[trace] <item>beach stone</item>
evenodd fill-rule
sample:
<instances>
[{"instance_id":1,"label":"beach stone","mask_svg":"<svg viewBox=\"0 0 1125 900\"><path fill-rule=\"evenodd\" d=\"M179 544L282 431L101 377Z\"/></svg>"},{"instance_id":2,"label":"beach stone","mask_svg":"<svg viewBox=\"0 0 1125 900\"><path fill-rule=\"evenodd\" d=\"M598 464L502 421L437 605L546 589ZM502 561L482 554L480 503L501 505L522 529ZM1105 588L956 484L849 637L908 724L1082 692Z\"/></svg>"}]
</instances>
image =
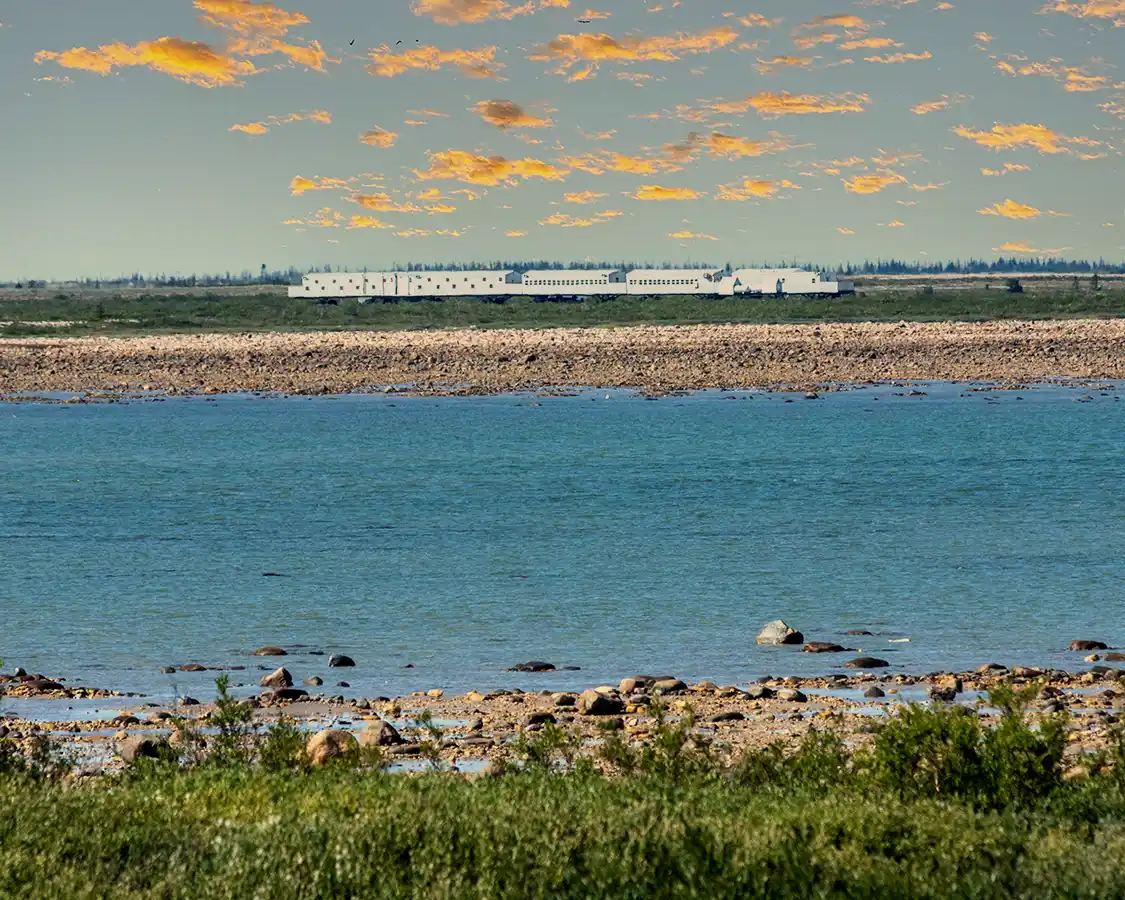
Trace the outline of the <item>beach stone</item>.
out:
<instances>
[{"instance_id":1,"label":"beach stone","mask_svg":"<svg viewBox=\"0 0 1125 900\"><path fill-rule=\"evenodd\" d=\"M41 692L60 691L65 690L62 684L52 680L41 677L23 681L22 686L33 692Z\"/></svg>"},{"instance_id":2,"label":"beach stone","mask_svg":"<svg viewBox=\"0 0 1125 900\"><path fill-rule=\"evenodd\" d=\"M340 681L336 683L336 687L340 687L349 688L351 684L345 681Z\"/></svg>"},{"instance_id":3,"label":"beach stone","mask_svg":"<svg viewBox=\"0 0 1125 900\"><path fill-rule=\"evenodd\" d=\"M524 727L536 725L553 724L557 723L557 719L552 713L544 711L539 711L530 713L524 717L523 723Z\"/></svg>"},{"instance_id":4,"label":"beach stone","mask_svg":"<svg viewBox=\"0 0 1125 900\"><path fill-rule=\"evenodd\" d=\"M938 680L938 687L951 688L955 694L963 692L964 688L962 678L955 676L945 676Z\"/></svg>"},{"instance_id":5,"label":"beach stone","mask_svg":"<svg viewBox=\"0 0 1125 900\"><path fill-rule=\"evenodd\" d=\"M115 717L112 721L113 724L120 728L121 727L140 724L140 720L134 715L124 713Z\"/></svg>"},{"instance_id":6,"label":"beach stone","mask_svg":"<svg viewBox=\"0 0 1125 900\"><path fill-rule=\"evenodd\" d=\"M702 692L713 692L718 690L718 686L714 682L708 681L702 681L691 686L691 690Z\"/></svg>"},{"instance_id":7,"label":"beach stone","mask_svg":"<svg viewBox=\"0 0 1125 900\"><path fill-rule=\"evenodd\" d=\"M158 671L162 674L172 674L176 672L176 668L173 666L163 666Z\"/></svg>"},{"instance_id":8,"label":"beach stone","mask_svg":"<svg viewBox=\"0 0 1125 900\"><path fill-rule=\"evenodd\" d=\"M187 673L196 672L202 672L207 671L206 667L197 663L189 663L177 667L178 671Z\"/></svg>"},{"instance_id":9,"label":"beach stone","mask_svg":"<svg viewBox=\"0 0 1125 900\"><path fill-rule=\"evenodd\" d=\"M427 692L427 697L434 699L439 699L443 696L444 692L442 689L432 689Z\"/></svg>"},{"instance_id":10,"label":"beach stone","mask_svg":"<svg viewBox=\"0 0 1125 900\"><path fill-rule=\"evenodd\" d=\"M271 673L260 678L260 685L264 687L279 688L287 688L292 687L293 683L291 675L288 670L283 667L279 667Z\"/></svg>"},{"instance_id":11,"label":"beach stone","mask_svg":"<svg viewBox=\"0 0 1125 900\"><path fill-rule=\"evenodd\" d=\"M1001 664L993 663L987 663L978 668L978 673L983 674L1007 672L1008 671L1007 667Z\"/></svg>"},{"instance_id":12,"label":"beach stone","mask_svg":"<svg viewBox=\"0 0 1125 900\"><path fill-rule=\"evenodd\" d=\"M678 694L687 691L687 686L683 681L673 678L671 679L665 679L658 681L653 684L653 690L661 694Z\"/></svg>"},{"instance_id":13,"label":"beach stone","mask_svg":"<svg viewBox=\"0 0 1125 900\"><path fill-rule=\"evenodd\" d=\"M470 733L474 733L483 731L484 725L482 717L476 717L469 722L466 727L466 731Z\"/></svg>"},{"instance_id":14,"label":"beach stone","mask_svg":"<svg viewBox=\"0 0 1125 900\"><path fill-rule=\"evenodd\" d=\"M574 707L577 703L577 699L574 695L568 694L562 694L554 697L554 705L557 707Z\"/></svg>"},{"instance_id":15,"label":"beach stone","mask_svg":"<svg viewBox=\"0 0 1125 900\"><path fill-rule=\"evenodd\" d=\"M1109 648L1104 642L1095 640L1086 640L1080 639L1078 640L1072 640L1068 646L1068 650L1073 651L1084 651L1105 650Z\"/></svg>"},{"instance_id":16,"label":"beach stone","mask_svg":"<svg viewBox=\"0 0 1125 900\"><path fill-rule=\"evenodd\" d=\"M26 676L27 674L26 670L22 667L16 667L12 674L12 678L20 678Z\"/></svg>"},{"instance_id":17,"label":"beach stone","mask_svg":"<svg viewBox=\"0 0 1125 900\"><path fill-rule=\"evenodd\" d=\"M317 766L322 765L333 760L357 755L359 745L355 737L348 732L340 730L330 729L316 733L309 738L306 745L306 753L312 765Z\"/></svg>"},{"instance_id":18,"label":"beach stone","mask_svg":"<svg viewBox=\"0 0 1125 900\"><path fill-rule=\"evenodd\" d=\"M618 690L623 695L628 695L647 688L652 684L654 680L651 676L639 675L625 678L620 682Z\"/></svg>"},{"instance_id":19,"label":"beach stone","mask_svg":"<svg viewBox=\"0 0 1125 900\"><path fill-rule=\"evenodd\" d=\"M11 732L7 725L0 725L0 740L3 740L7 738Z\"/></svg>"},{"instance_id":20,"label":"beach stone","mask_svg":"<svg viewBox=\"0 0 1125 900\"><path fill-rule=\"evenodd\" d=\"M1043 671L1035 668L1022 666L1016 666L1011 669L1012 674L1019 677L1028 678L1037 678L1043 675Z\"/></svg>"},{"instance_id":21,"label":"beach stone","mask_svg":"<svg viewBox=\"0 0 1125 900\"><path fill-rule=\"evenodd\" d=\"M266 697L278 701L294 701L308 698L308 692L298 688L288 687L290 688L279 688L272 691L272 694L262 695Z\"/></svg>"},{"instance_id":22,"label":"beach stone","mask_svg":"<svg viewBox=\"0 0 1125 900\"><path fill-rule=\"evenodd\" d=\"M813 641L805 644L801 652L820 653L854 652L854 648L846 648L836 643L817 641Z\"/></svg>"},{"instance_id":23,"label":"beach stone","mask_svg":"<svg viewBox=\"0 0 1125 900\"><path fill-rule=\"evenodd\" d=\"M854 629L843 632L847 636L872 636L873 633L867 630L861 629Z\"/></svg>"},{"instance_id":24,"label":"beach stone","mask_svg":"<svg viewBox=\"0 0 1125 900\"><path fill-rule=\"evenodd\" d=\"M313 675L308 677L303 680L303 685L317 687L323 685L323 680L318 676Z\"/></svg>"},{"instance_id":25,"label":"beach stone","mask_svg":"<svg viewBox=\"0 0 1125 900\"><path fill-rule=\"evenodd\" d=\"M890 662L875 657L861 656L845 662L844 666L848 668L866 669L888 667Z\"/></svg>"},{"instance_id":26,"label":"beach stone","mask_svg":"<svg viewBox=\"0 0 1125 900\"><path fill-rule=\"evenodd\" d=\"M288 655L286 650L275 646L267 646L256 649L253 655L258 656L283 656Z\"/></svg>"},{"instance_id":27,"label":"beach stone","mask_svg":"<svg viewBox=\"0 0 1125 900\"><path fill-rule=\"evenodd\" d=\"M931 699L937 700L943 702L950 702L954 701L957 695L956 689L951 686L935 686L930 689L928 693Z\"/></svg>"},{"instance_id":28,"label":"beach stone","mask_svg":"<svg viewBox=\"0 0 1125 900\"><path fill-rule=\"evenodd\" d=\"M759 684L748 685L746 696L750 699L754 700L771 699L776 696L775 691L771 688L767 686Z\"/></svg>"},{"instance_id":29,"label":"beach stone","mask_svg":"<svg viewBox=\"0 0 1125 900\"><path fill-rule=\"evenodd\" d=\"M756 639L756 644L783 645L802 644L804 640L803 634L787 625L784 621L779 619L767 623L761 630Z\"/></svg>"},{"instance_id":30,"label":"beach stone","mask_svg":"<svg viewBox=\"0 0 1125 900\"><path fill-rule=\"evenodd\" d=\"M581 714L589 716L607 716L621 714L624 710L624 704L620 699L600 693L595 690L585 690L578 699L578 709Z\"/></svg>"},{"instance_id":31,"label":"beach stone","mask_svg":"<svg viewBox=\"0 0 1125 900\"><path fill-rule=\"evenodd\" d=\"M350 657L346 655L334 655L329 658L328 666L333 668L342 667L353 667L356 665L354 660Z\"/></svg>"},{"instance_id":32,"label":"beach stone","mask_svg":"<svg viewBox=\"0 0 1125 900\"><path fill-rule=\"evenodd\" d=\"M885 697L885 692L877 686L870 686L863 691L863 696L866 698L880 698Z\"/></svg>"},{"instance_id":33,"label":"beach stone","mask_svg":"<svg viewBox=\"0 0 1125 900\"><path fill-rule=\"evenodd\" d=\"M1101 655L1096 653L1092 653L1084 657L1084 662L1098 662L1102 659Z\"/></svg>"},{"instance_id":34,"label":"beach stone","mask_svg":"<svg viewBox=\"0 0 1125 900\"><path fill-rule=\"evenodd\" d=\"M130 764L141 758L159 758L161 748L166 742L162 739L147 735L136 735L123 740L118 749L118 754L125 763Z\"/></svg>"},{"instance_id":35,"label":"beach stone","mask_svg":"<svg viewBox=\"0 0 1125 900\"><path fill-rule=\"evenodd\" d=\"M556 667L552 663L534 660L529 662L517 663L507 671L516 672L534 673L555 671Z\"/></svg>"},{"instance_id":36,"label":"beach stone","mask_svg":"<svg viewBox=\"0 0 1125 900\"><path fill-rule=\"evenodd\" d=\"M745 719L745 715L741 712L737 711L727 711L712 716L710 721L714 723L718 723L734 721L740 721Z\"/></svg>"},{"instance_id":37,"label":"beach stone","mask_svg":"<svg viewBox=\"0 0 1125 900\"><path fill-rule=\"evenodd\" d=\"M650 706L652 702L651 698L646 693L637 693L628 696L626 701L629 705L638 706Z\"/></svg>"},{"instance_id":38,"label":"beach stone","mask_svg":"<svg viewBox=\"0 0 1125 900\"><path fill-rule=\"evenodd\" d=\"M195 698L188 696L183 696L177 699L177 704L181 706L195 706L200 705L200 702Z\"/></svg>"},{"instance_id":39,"label":"beach stone","mask_svg":"<svg viewBox=\"0 0 1125 900\"><path fill-rule=\"evenodd\" d=\"M361 732L359 738L360 745L364 747L378 747L399 745L405 742L395 727L390 723L384 720L377 723L373 723L365 727Z\"/></svg>"},{"instance_id":40,"label":"beach stone","mask_svg":"<svg viewBox=\"0 0 1125 900\"><path fill-rule=\"evenodd\" d=\"M777 692L777 698L782 701L802 703L807 702L807 696L799 690L794 688L783 688Z\"/></svg>"}]
</instances>

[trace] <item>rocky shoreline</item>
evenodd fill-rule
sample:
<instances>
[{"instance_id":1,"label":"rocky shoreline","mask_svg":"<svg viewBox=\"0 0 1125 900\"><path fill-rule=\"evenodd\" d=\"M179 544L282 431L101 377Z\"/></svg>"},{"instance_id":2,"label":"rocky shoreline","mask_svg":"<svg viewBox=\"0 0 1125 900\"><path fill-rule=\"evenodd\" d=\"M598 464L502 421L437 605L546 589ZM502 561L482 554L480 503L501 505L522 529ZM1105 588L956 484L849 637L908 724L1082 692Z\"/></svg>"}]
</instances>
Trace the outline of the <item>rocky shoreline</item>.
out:
<instances>
[{"instance_id":1,"label":"rocky shoreline","mask_svg":"<svg viewBox=\"0 0 1125 900\"><path fill-rule=\"evenodd\" d=\"M33 392L154 391L164 393L280 392L290 394L330 394L398 388L421 394L485 394L557 387L624 387L656 392L718 388L822 389L835 385L902 380L987 381L1028 384L1058 378L1116 380L1125 378L1125 319L1026 322L779 325L713 325L524 330L289 332L132 337L0 339L0 395Z\"/></svg>"}]
</instances>

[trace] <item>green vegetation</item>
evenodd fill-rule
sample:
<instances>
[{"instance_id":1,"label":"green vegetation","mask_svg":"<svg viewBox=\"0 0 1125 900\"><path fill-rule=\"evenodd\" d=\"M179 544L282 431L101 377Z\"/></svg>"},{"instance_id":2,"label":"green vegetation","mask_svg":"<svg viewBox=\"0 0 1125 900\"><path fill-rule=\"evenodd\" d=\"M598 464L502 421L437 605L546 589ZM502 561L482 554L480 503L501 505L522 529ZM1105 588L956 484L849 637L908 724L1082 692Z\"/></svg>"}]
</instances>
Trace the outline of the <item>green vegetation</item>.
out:
<instances>
[{"instance_id":1,"label":"green vegetation","mask_svg":"<svg viewBox=\"0 0 1125 900\"><path fill-rule=\"evenodd\" d=\"M392 775L363 755L312 769L293 723L284 722L254 741L239 705L220 684L220 708L211 719L219 730L210 759L185 766L170 757L143 759L121 775L75 782L54 768L0 774L0 896L7 898L399 898L894 897L1115 897L1125 895L1125 757L1120 739L1112 752L1087 761L1080 778L1063 776L1064 716L1029 724L1027 707L1037 688L995 691L988 701L1003 710L998 726L986 729L973 711L960 707L913 708L877 727L870 750L851 750L829 732L814 733L795 748L776 745L735 756L685 716L673 722L658 708L651 742L638 748L610 729L593 755L563 728L548 726L513 745L519 761L500 776L468 780L446 774ZM444 739L430 721L417 729L431 742Z\"/></svg>"},{"instance_id":2,"label":"green vegetation","mask_svg":"<svg viewBox=\"0 0 1125 900\"><path fill-rule=\"evenodd\" d=\"M625 297L564 303L515 298L504 303L467 299L360 304L349 300L327 306L279 295L226 295L219 293L191 297L159 296L71 295L0 301L0 329L0 335L59 335L323 329L424 329L466 327L540 327L672 323L979 320L1010 318L1054 318L1125 315L1125 292L1084 289L1012 293L999 283L990 290L936 292L927 286L909 291L864 294L836 299L702 299L686 297ZM76 324L61 327L26 324L38 322L71 322Z\"/></svg>"}]
</instances>

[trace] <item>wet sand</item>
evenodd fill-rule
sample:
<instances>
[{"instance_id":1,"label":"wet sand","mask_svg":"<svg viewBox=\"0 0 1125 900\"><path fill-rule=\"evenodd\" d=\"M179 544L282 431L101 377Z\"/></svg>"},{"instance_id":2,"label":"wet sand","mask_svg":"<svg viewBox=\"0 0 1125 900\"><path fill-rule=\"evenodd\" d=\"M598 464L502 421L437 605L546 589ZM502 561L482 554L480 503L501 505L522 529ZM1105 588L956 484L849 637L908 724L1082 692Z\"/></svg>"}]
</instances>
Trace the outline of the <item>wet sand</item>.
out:
<instances>
[{"instance_id":1,"label":"wet sand","mask_svg":"<svg viewBox=\"0 0 1125 900\"><path fill-rule=\"evenodd\" d=\"M1026 384L1056 378L1125 379L1125 319L1024 322L782 325L650 326L584 329L262 333L106 338L0 338L0 394L55 391L68 392L152 390L170 393L257 391L309 394L340 393L409 386L412 392L485 394L555 387L622 387L656 392L713 388L771 388L807 390L854 383L905 380L990 381Z\"/></svg>"}]
</instances>

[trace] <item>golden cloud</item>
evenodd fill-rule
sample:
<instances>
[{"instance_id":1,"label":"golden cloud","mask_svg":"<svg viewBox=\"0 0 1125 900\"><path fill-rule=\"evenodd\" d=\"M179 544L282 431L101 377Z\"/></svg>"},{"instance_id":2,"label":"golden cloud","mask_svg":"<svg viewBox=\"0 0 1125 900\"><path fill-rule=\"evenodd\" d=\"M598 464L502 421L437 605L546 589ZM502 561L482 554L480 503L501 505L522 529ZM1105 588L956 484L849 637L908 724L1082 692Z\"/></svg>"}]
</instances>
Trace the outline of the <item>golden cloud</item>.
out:
<instances>
[{"instance_id":1,"label":"golden cloud","mask_svg":"<svg viewBox=\"0 0 1125 900\"><path fill-rule=\"evenodd\" d=\"M884 37L868 37L860 39L853 40L842 43L838 46L843 50L866 49L882 49L888 47L899 47L903 46L901 42L897 42L890 38Z\"/></svg>"},{"instance_id":2,"label":"golden cloud","mask_svg":"<svg viewBox=\"0 0 1125 900\"><path fill-rule=\"evenodd\" d=\"M514 230L510 230L505 232L505 237L520 237L527 236L528 232L526 231Z\"/></svg>"},{"instance_id":3,"label":"golden cloud","mask_svg":"<svg viewBox=\"0 0 1125 900\"><path fill-rule=\"evenodd\" d=\"M573 81L591 77L599 61L675 61L685 54L707 53L729 45L738 39L737 32L724 25L698 34L679 34L671 36L627 36L618 40L605 33L562 34L534 50L529 56L530 60L558 62L557 73L565 73L582 61L592 65L570 76Z\"/></svg>"},{"instance_id":4,"label":"golden cloud","mask_svg":"<svg viewBox=\"0 0 1125 900\"><path fill-rule=\"evenodd\" d=\"M556 181L564 179L569 171L540 160L528 158L509 160L499 156L488 157L457 150L449 150L429 153L429 168L423 171L415 170L415 175L422 180L456 180L466 183L489 186L516 184L520 179L535 178Z\"/></svg>"},{"instance_id":5,"label":"golden cloud","mask_svg":"<svg viewBox=\"0 0 1125 900\"><path fill-rule=\"evenodd\" d=\"M1006 199L1003 203L999 203L978 210L979 214L1000 216L1013 219L1027 219L1039 217L1041 210L1031 206L1014 202L1010 199Z\"/></svg>"},{"instance_id":6,"label":"golden cloud","mask_svg":"<svg viewBox=\"0 0 1125 900\"><path fill-rule=\"evenodd\" d=\"M291 28L308 23L308 18L303 14L282 9L269 2L254 3L249 0L194 0L195 7L203 11L200 21L230 31L240 36L226 48L232 55L253 56L280 53L294 62L322 72L325 65L329 60L319 43L314 41L307 46L288 43L281 40Z\"/></svg>"},{"instance_id":7,"label":"golden cloud","mask_svg":"<svg viewBox=\"0 0 1125 900\"><path fill-rule=\"evenodd\" d=\"M925 102L912 107L912 112L918 115L924 115L941 110L960 103L967 99L963 94L954 94L952 95L942 95L941 99L935 101Z\"/></svg>"},{"instance_id":8,"label":"golden cloud","mask_svg":"<svg viewBox=\"0 0 1125 900\"><path fill-rule=\"evenodd\" d=\"M911 190L923 192L942 189L948 185L948 181L944 183L912 184L910 186Z\"/></svg>"},{"instance_id":9,"label":"golden cloud","mask_svg":"<svg viewBox=\"0 0 1125 900\"><path fill-rule=\"evenodd\" d=\"M1007 75L1018 76L1039 76L1050 77L1061 83L1066 91L1071 93L1091 92L1111 87L1112 83L1108 76L1089 74L1083 66L1066 66L1056 59L1048 63L1034 62L1026 62L1024 57L1009 56L1009 59L1025 63L1018 66L1007 60L995 60L995 67Z\"/></svg>"},{"instance_id":10,"label":"golden cloud","mask_svg":"<svg viewBox=\"0 0 1125 900\"><path fill-rule=\"evenodd\" d=\"M1070 2L1070 0L1052 0L1039 10L1040 14L1053 13L1061 13L1077 18L1104 18L1112 20L1116 26L1125 24L1125 0L1084 0L1084 2Z\"/></svg>"},{"instance_id":11,"label":"golden cloud","mask_svg":"<svg viewBox=\"0 0 1125 900\"><path fill-rule=\"evenodd\" d=\"M313 179L309 179L302 176L295 176L290 183L290 193L294 196L299 196L309 191L339 189L347 189L351 183L348 179L317 177Z\"/></svg>"},{"instance_id":12,"label":"golden cloud","mask_svg":"<svg viewBox=\"0 0 1125 900\"><path fill-rule=\"evenodd\" d=\"M741 184L733 185L719 185L716 199L723 200L743 201L751 199L763 199L772 198L778 190L785 188L794 189L799 189L799 186L787 180L776 182L765 180L745 179Z\"/></svg>"},{"instance_id":13,"label":"golden cloud","mask_svg":"<svg viewBox=\"0 0 1125 900\"><path fill-rule=\"evenodd\" d=\"M658 172L668 172L681 171L683 167L680 163L685 159L676 159L680 148L668 147L669 158L647 157L632 156L610 151L596 151L577 156L563 156L557 161L562 165L593 175L600 175L610 172L634 174L654 174Z\"/></svg>"},{"instance_id":14,"label":"golden cloud","mask_svg":"<svg viewBox=\"0 0 1125 900\"><path fill-rule=\"evenodd\" d=\"M794 38L793 42L795 46L801 49L807 49L822 44L832 43L838 40L840 35L834 32L823 32L817 34L801 37Z\"/></svg>"},{"instance_id":15,"label":"golden cloud","mask_svg":"<svg viewBox=\"0 0 1125 900\"><path fill-rule=\"evenodd\" d=\"M462 230L442 229L433 230L417 229L408 229L395 232L396 236L409 238L416 237L444 236L456 238L462 236L464 232Z\"/></svg>"},{"instance_id":16,"label":"golden cloud","mask_svg":"<svg viewBox=\"0 0 1125 900\"><path fill-rule=\"evenodd\" d=\"M760 14L752 13L738 19L741 24L747 27L757 27L770 28L774 27L783 20L779 18L769 19Z\"/></svg>"},{"instance_id":17,"label":"golden cloud","mask_svg":"<svg viewBox=\"0 0 1125 900\"><path fill-rule=\"evenodd\" d=\"M65 68L89 71L105 76L118 69L136 66L142 66L191 84L209 88L240 85L243 77L254 74L257 70L251 61L238 60L229 55L215 51L206 44L169 37L163 37L153 41L139 43L131 46L120 43L105 45L92 50L80 46L63 52L39 51L33 59L37 64L52 61Z\"/></svg>"},{"instance_id":18,"label":"golden cloud","mask_svg":"<svg viewBox=\"0 0 1125 900\"><path fill-rule=\"evenodd\" d=\"M981 175L988 176L999 177L1015 171L1030 171L1030 167L1024 164L1008 163L1004 163L1003 167L999 169L981 168Z\"/></svg>"},{"instance_id":19,"label":"golden cloud","mask_svg":"<svg viewBox=\"0 0 1125 900\"><path fill-rule=\"evenodd\" d=\"M355 215L350 218L348 226L348 230L365 228L372 229L391 229L395 227L378 219L372 217L360 215Z\"/></svg>"},{"instance_id":20,"label":"golden cloud","mask_svg":"<svg viewBox=\"0 0 1125 900\"><path fill-rule=\"evenodd\" d=\"M846 191L853 194L877 194L885 188L895 184L906 184L906 177L900 173L887 169L872 175L857 175L851 179L842 179Z\"/></svg>"},{"instance_id":21,"label":"golden cloud","mask_svg":"<svg viewBox=\"0 0 1125 900\"><path fill-rule=\"evenodd\" d=\"M837 227L836 231L842 235L849 236L856 234L853 229L845 227Z\"/></svg>"},{"instance_id":22,"label":"golden cloud","mask_svg":"<svg viewBox=\"0 0 1125 900\"><path fill-rule=\"evenodd\" d=\"M398 53L386 47L372 51L370 57L372 61L365 69L372 75L386 77L395 77L411 70L437 71L446 66L457 66L467 77L482 78L497 78L499 70L505 66L496 60L496 46L490 46L470 50L458 49L445 51L429 44L410 48Z\"/></svg>"},{"instance_id":23,"label":"golden cloud","mask_svg":"<svg viewBox=\"0 0 1125 900\"><path fill-rule=\"evenodd\" d=\"M252 122L254 123L240 124L233 125L227 130L232 131L240 131L251 135L258 136L266 133L270 130L267 125L261 122Z\"/></svg>"},{"instance_id":24,"label":"golden cloud","mask_svg":"<svg viewBox=\"0 0 1125 900\"><path fill-rule=\"evenodd\" d=\"M667 236L674 239L687 240L701 239L714 241L718 240L715 236L701 233L696 233L686 230L670 233Z\"/></svg>"},{"instance_id":25,"label":"golden cloud","mask_svg":"<svg viewBox=\"0 0 1125 900\"><path fill-rule=\"evenodd\" d=\"M1028 243L1022 242L1006 242L995 248L992 248L994 252L1007 252L1027 254L1039 254L1041 253L1051 255L1059 253L1071 248L1040 249L1031 247Z\"/></svg>"},{"instance_id":26,"label":"golden cloud","mask_svg":"<svg viewBox=\"0 0 1125 900\"><path fill-rule=\"evenodd\" d=\"M608 194L589 191L580 192L564 193L564 201L568 203L579 204L588 204L605 197Z\"/></svg>"},{"instance_id":27,"label":"golden cloud","mask_svg":"<svg viewBox=\"0 0 1125 900\"><path fill-rule=\"evenodd\" d=\"M758 59L756 67L760 74L770 74L782 68L810 68L813 62L813 57L800 57L788 56L779 56L766 60Z\"/></svg>"},{"instance_id":28,"label":"golden cloud","mask_svg":"<svg viewBox=\"0 0 1125 900\"><path fill-rule=\"evenodd\" d=\"M1072 138L1057 133L1041 124L1026 124L1004 125L997 124L989 131L980 131L961 126L952 129L954 133L992 150L999 151L1025 146L1035 149L1044 154L1071 153L1074 151L1065 144L1076 144L1084 146L1098 146L1099 142L1083 137Z\"/></svg>"},{"instance_id":29,"label":"golden cloud","mask_svg":"<svg viewBox=\"0 0 1125 900\"><path fill-rule=\"evenodd\" d=\"M395 142L400 133L380 128L376 128L365 132L360 137L360 142L367 145L383 148L390 148Z\"/></svg>"},{"instance_id":30,"label":"golden cloud","mask_svg":"<svg viewBox=\"0 0 1125 900\"><path fill-rule=\"evenodd\" d=\"M415 15L429 17L439 24L451 25L482 22L491 19L509 20L519 16L531 14L537 10L551 7L564 8L569 7L569 0L539 0L538 5L533 0L514 6L504 0L414 0L412 8Z\"/></svg>"},{"instance_id":31,"label":"golden cloud","mask_svg":"<svg viewBox=\"0 0 1125 900\"><path fill-rule=\"evenodd\" d=\"M902 63L908 61L923 61L933 59L931 51L925 51L920 53L901 52L885 56L878 56L864 57L864 61L877 63L888 64Z\"/></svg>"},{"instance_id":32,"label":"golden cloud","mask_svg":"<svg viewBox=\"0 0 1125 900\"><path fill-rule=\"evenodd\" d=\"M867 31L870 26L863 18L850 14L833 14L817 16L810 20L795 27L794 32L812 29L837 27L855 31Z\"/></svg>"},{"instance_id":33,"label":"golden cloud","mask_svg":"<svg viewBox=\"0 0 1125 900\"><path fill-rule=\"evenodd\" d=\"M401 203L393 199L387 194L382 192L374 194L356 194L349 197L350 201L355 203L366 209L378 212L390 212L413 213L421 212L420 208L412 203Z\"/></svg>"},{"instance_id":34,"label":"golden cloud","mask_svg":"<svg viewBox=\"0 0 1125 900\"><path fill-rule=\"evenodd\" d=\"M753 108L762 118L774 118L785 115L804 114L822 114L842 112L863 112L871 100L868 95L850 93L834 95L796 95L785 93L760 92L738 101L717 101L706 105L705 109L714 114L742 113Z\"/></svg>"},{"instance_id":35,"label":"golden cloud","mask_svg":"<svg viewBox=\"0 0 1125 900\"><path fill-rule=\"evenodd\" d=\"M270 116L265 121L233 125L228 131L239 131L253 135L266 134L271 126L282 125L300 121L312 121L327 124L332 124L332 116L328 111L320 110L313 111L289 114L282 116Z\"/></svg>"},{"instance_id":36,"label":"golden cloud","mask_svg":"<svg viewBox=\"0 0 1125 900\"><path fill-rule=\"evenodd\" d=\"M612 14L608 12L600 11L592 9L587 9L576 17L577 20L583 20L583 19L592 21L610 18Z\"/></svg>"},{"instance_id":37,"label":"golden cloud","mask_svg":"<svg viewBox=\"0 0 1125 900\"><path fill-rule=\"evenodd\" d=\"M483 120L503 130L509 128L548 127L554 124L550 118L536 116L525 112L521 106L515 102L503 100L479 101L473 109Z\"/></svg>"},{"instance_id":38,"label":"golden cloud","mask_svg":"<svg viewBox=\"0 0 1125 900\"><path fill-rule=\"evenodd\" d=\"M680 187L666 187L658 185L642 185L633 193L629 195L634 199L641 200L690 200L697 199L702 196L702 192Z\"/></svg>"},{"instance_id":39,"label":"golden cloud","mask_svg":"<svg viewBox=\"0 0 1125 900\"><path fill-rule=\"evenodd\" d=\"M313 216L308 219L291 219L287 220L282 224L291 225L297 225L328 228L338 228L344 219L343 215L326 207L316 212Z\"/></svg>"},{"instance_id":40,"label":"golden cloud","mask_svg":"<svg viewBox=\"0 0 1125 900\"><path fill-rule=\"evenodd\" d=\"M905 227L905 223L898 220L894 220L886 224L886 227L891 228L896 228Z\"/></svg>"}]
</instances>

